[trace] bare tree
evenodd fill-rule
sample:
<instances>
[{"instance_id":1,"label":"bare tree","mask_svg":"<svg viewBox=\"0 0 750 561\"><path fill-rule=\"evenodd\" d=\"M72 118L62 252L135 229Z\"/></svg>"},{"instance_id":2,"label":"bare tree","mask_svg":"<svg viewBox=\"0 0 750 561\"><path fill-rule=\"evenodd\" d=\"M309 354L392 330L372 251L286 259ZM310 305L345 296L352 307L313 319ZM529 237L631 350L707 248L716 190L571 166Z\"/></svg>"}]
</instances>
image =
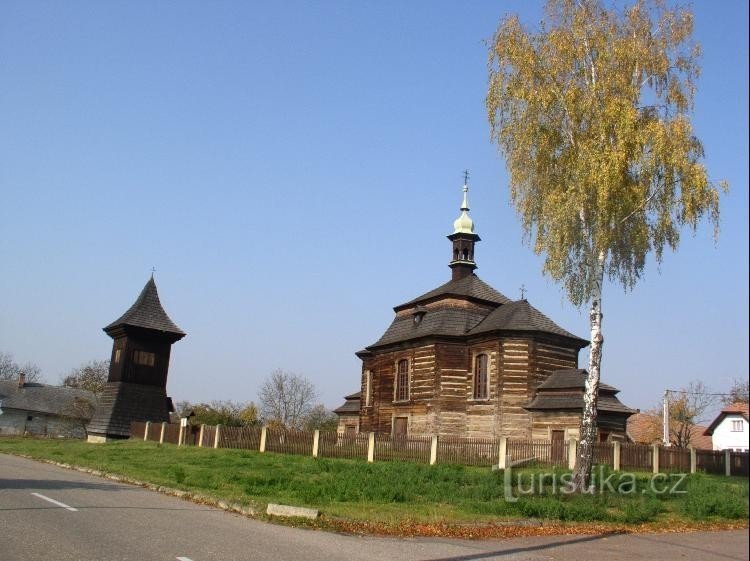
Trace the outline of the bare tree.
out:
<instances>
[{"instance_id":1,"label":"bare tree","mask_svg":"<svg viewBox=\"0 0 750 561\"><path fill-rule=\"evenodd\" d=\"M750 389L748 379L735 379L733 382L728 395L722 400L724 405L730 405L736 403L748 403L750 400Z\"/></svg>"},{"instance_id":2,"label":"bare tree","mask_svg":"<svg viewBox=\"0 0 750 561\"><path fill-rule=\"evenodd\" d=\"M95 403L83 397L75 397L69 404L60 411L60 416L74 426L79 426L86 435L87 433L87 425L93 416L95 408Z\"/></svg>"},{"instance_id":3,"label":"bare tree","mask_svg":"<svg viewBox=\"0 0 750 561\"><path fill-rule=\"evenodd\" d=\"M261 388L259 394L262 417L268 422L277 423L289 428L301 428L304 424L306 418L312 409L317 395L314 385L303 376L277 369L272 372Z\"/></svg>"},{"instance_id":4,"label":"bare tree","mask_svg":"<svg viewBox=\"0 0 750 561\"><path fill-rule=\"evenodd\" d=\"M74 388L83 389L98 394L102 392L108 378L110 364L110 360L93 360L74 369L66 376L62 379L62 385Z\"/></svg>"},{"instance_id":5,"label":"bare tree","mask_svg":"<svg viewBox=\"0 0 750 561\"><path fill-rule=\"evenodd\" d=\"M316 430L327 431L336 431L338 424L338 416L334 413L326 408L323 404L316 404L310 411L304 419L304 429L310 431Z\"/></svg>"},{"instance_id":6,"label":"bare tree","mask_svg":"<svg viewBox=\"0 0 750 561\"><path fill-rule=\"evenodd\" d=\"M706 420L704 417L716 403L716 396L700 381L693 381L683 388L679 390L669 392L668 402L670 442L675 446L681 448L686 448L690 445L693 438L698 435L697 425ZM648 412L651 417L647 430L649 440L656 442L661 441L663 430L663 408L660 404Z\"/></svg>"},{"instance_id":7,"label":"bare tree","mask_svg":"<svg viewBox=\"0 0 750 561\"><path fill-rule=\"evenodd\" d=\"M25 374L25 381L28 383L37 383L42 381L41 369L35 364L30 362L20 365L15 362L12 353L0 352L0 380L18 380L21 373Z\"/></svg>"}]
</instances>

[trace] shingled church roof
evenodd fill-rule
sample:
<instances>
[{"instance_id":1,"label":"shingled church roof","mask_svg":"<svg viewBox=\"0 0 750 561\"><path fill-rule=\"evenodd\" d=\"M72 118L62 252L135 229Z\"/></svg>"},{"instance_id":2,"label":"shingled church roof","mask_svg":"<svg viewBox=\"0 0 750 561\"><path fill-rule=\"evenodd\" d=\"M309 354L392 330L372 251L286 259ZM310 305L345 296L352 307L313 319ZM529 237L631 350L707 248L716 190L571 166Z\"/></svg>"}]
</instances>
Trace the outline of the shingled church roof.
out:
<instances>
[{"instance_id":1,"label":"shingled church roof","mask_svg":"<svg viewBox=\"0 0 750 561\"><path fill-rule=\"evenodd\" d=\"M538 410L582 410L584 405L583 396L587 371L582 369L556 370L537 388L537 393L534 399L523 408L531 411ZM630 415L636 413L636 411L624 405L615 395L620 391L612 386L600 383L597 402L597 410Z\"/></svg>"},{"instance_id":2,"label":"shingled church roof","mask_svg":"<svg viewBox=\"0 0 750 561\"><path fill-rule=\"evenodd\" d=\"M132 326L155 330L181 336L186 334L172 321L164 310L160 302L156 285L152 276L146 284L134 304L119 318L104 328L105 333L119 326Z\"/></svg>"},{"instance_id":3,"label":"shingled church roof","mask_svg":"<svg viewBox=\"0 0 750 561\"><path fill-rule=\"evenodd\" d=\"M345 403L336 409L333 410L333 412L339 415L350 415L359 413L360 409L361 392L357 392L352 394L345 396Z\"/></svg>"},{"instance_id":4,"label":"shingled church roof","mask_svg":"<svg viewBox=\"0 0 750 561\"><path fill-rule=\"evenodd\" d=\"M504 304L512 301L473 274L471 274L463 278L452 280L410 301L395 307L394 311L398 311L424 302L442 297L457 296L494 304Z\"/></svg>"},{"instance_id":5,"label":"shingled church roof","mask_svg":"<svg viewBox=\"0 0 750 561\"><path fill-rule=\"evenodd\" d=\"M432 336L461 337L500 331L511 332L528 332L547 333L562 336L577 342L581 348L589 342L574 335L559 326L525 300L512 301L491 287L473 273L463 278L451 281L406 303L393 308L398 314L380 339L368 348L377 347ZM448 300L455 297L462 298L489 305L482 307L461 307L447 303L441 306L441 300ZM426 308L421 305L431 303ZM412 313L402 313L411 309Z\"/></svg>"},{"instance_id":6,"label":"shingled church roof","mask_svg":"<svg viewBox=\"0 0 750 561\"><path fill-rule=\"evenodd\" d=\"M576 336L557 325L553 321L523 299L502 305L489 314L486 318L469 332L470 335L500 330L509 331L531 331L551 333L577 340L584 346L588 344L587 341Z\"/></svg>"},{"instance_id":7,"label":"shingled church roof","mask_svg":"<svg viewBox=\"0 0 750 561\"><path fill-rule=\"evenodd\" d=\"M445 307L417 313L422 313L421 319L408 314L396 317L383 335L373 346L380 346L428 336L464 336L486 316L487 311L477 311L463 308Z\"/></svg>"}]
</instances>

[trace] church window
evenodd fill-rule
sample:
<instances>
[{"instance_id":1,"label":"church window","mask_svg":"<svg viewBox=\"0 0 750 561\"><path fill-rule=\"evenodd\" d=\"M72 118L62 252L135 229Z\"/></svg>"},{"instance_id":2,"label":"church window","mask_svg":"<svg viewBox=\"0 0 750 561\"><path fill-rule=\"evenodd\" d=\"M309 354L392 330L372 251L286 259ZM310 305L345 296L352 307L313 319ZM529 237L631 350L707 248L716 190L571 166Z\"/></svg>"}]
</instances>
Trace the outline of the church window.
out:
<instances>
[{"instance_id":1,"label":"church window","mask_svg":"<svg viewBox=\"0 0 750 561\"><path fill-rule=\"evenodd\" d=\"M398 361L396 379L396 401L405 401L409 399L409 365L408 360L404 359Z\"/></svg>"},{"instance_id":2,"label":"church window","mask_svg":"<svg viewBox=\"0 0 750 561\"><path fill-rule=\"evenodd\" d=\"M484 354L478 354L475 359L474 377L473 398L476 399L488 399L488 355Z\"/></svg>"},{"instance_id":3,"label":"church window","mask_svg":"<svg viewBox=\"0 0 750 561\"><path fill-rule=\"evenodd\" d=\"M133 359L136 364L146 366L154 366L155 362L155 354L151 352L136 350L134 352Z\"/></svg>"},{"instance_id":4,"label":"church window","mask_svg":"<svg viewBox=\"0 0 750 561\"><path fill-rule=\"evenodd\" d=\"M372 371L366 369L365 374L365 406L367 407L371 406L372 386Z\"/></svg>"}]
</instances>

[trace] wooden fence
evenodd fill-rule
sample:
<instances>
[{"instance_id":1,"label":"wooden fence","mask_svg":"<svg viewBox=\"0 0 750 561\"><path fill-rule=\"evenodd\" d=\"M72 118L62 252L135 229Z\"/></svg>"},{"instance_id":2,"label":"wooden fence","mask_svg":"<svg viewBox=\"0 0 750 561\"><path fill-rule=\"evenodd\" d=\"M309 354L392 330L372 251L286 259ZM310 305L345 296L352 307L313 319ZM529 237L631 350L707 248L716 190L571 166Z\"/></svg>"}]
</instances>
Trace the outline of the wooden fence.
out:
<instances>
[{"instance_id":1,"label":"wooden fence","mask_svg":"<svg viewBox=\"0 0 750 561\"><path fill-rule=\"evenodd\" d=\"M561 441L509 439L505 438L491 439L408 435L396 437L384 434L364 433L351 435L328 432L294 430L272 427L181 426L177 424L133 422L131 426L131 439L216 448L231 448L320 457L343 458L373 461L403 461L478 466L482 467L543 466L570 468L574 463L577 450L577 440ZM594 465L607 465L617 470L664 472L690 472L699 471L712 474L748 476L750 457L747 452L696 450L628 443L607 442L594 444Z\"/></svg>"}]
</instances>

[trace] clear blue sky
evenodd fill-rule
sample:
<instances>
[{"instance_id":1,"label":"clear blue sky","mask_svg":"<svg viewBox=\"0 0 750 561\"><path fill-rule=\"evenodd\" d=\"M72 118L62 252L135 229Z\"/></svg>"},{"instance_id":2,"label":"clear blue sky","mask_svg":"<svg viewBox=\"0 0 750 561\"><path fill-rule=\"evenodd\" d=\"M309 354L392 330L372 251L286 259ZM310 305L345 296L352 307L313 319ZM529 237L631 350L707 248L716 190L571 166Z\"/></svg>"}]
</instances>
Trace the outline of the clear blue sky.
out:
<instances>
[{"instance_id":1,"label":"clear blue sky","mask_svg":"<svg viewBox=\"0 0 750 561\"><path fill-rule=\"evenodd\" d=\"M486 45L502 15L517 11L530 24L541 18L541 6L530 2L81 2L5 1L0 9L0 350L39 364L50 382L86 360L110 357L111 340L100 330L132 304L154 267L165 310L189 335L173 348L168 390L177 400L255 399L258 386L274 367L302 373L315 382L326 405L338 406L343 395L358 389L360 364L353 352L375 341L392 320L392 307L447 281L450 246L445 237L458 213L462 169L470 168L472 213L483 241L477 248L480 277L514 299L524 283L531 303L572 332L588 338L587 315L569 305L559 287L541 276L541 260L522 244L519 222L509 205L505 165L490 140L483 101L486 90ZM644 280L629 295L613 285L605 289L604 381L622 388L622 400L633 407L650 407L663 391L699 378L718 391L748 372L748 7L745 1L695 2L696 36L705 49L694 118L712 178L729 180L732 193L722 198L722 233L716 248L706 226L694 236L686 232L679 253L666 255L660 271L651 263Z\"/></svg>"}]
</instances>

